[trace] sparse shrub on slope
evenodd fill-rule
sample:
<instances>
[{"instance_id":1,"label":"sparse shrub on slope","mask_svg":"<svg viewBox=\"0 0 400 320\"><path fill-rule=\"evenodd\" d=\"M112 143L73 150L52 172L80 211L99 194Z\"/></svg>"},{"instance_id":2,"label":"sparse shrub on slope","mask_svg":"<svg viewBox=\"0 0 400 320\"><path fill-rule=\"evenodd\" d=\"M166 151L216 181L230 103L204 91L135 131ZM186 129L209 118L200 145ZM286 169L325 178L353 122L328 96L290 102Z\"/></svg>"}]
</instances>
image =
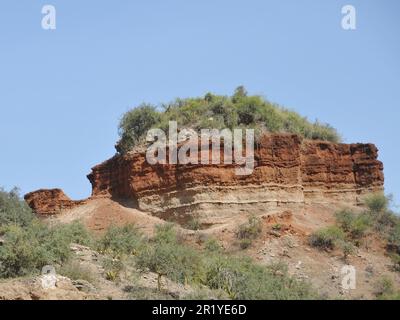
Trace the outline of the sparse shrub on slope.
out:
<instances>
[{"instance_id":1,"label":"sparse shrub on slope","mask_svg":"<svg viewBox=\"0 0 400 320\"><path fill-rule=\"evenodd\" d=\"M387 276L382 276L377 282L375 285L375 294L378 300L400 300L400 291L396 291L394 287L393 280Z\"/></svg>"},{"instance_id":2,"label":"sparse shrub on slope","mask_svg":"<svg viewBox=\"0 0 400 320\"><path fill-rule=\"evenodd\" d=\"M343 241L345 237L345 235L343 231L338 227L334 226L331 226L324 228L317 231L312 234L309 239L309 242L312 246L317 247L323 249L327 249L331 250L334 249L338 242L339 241Z\"/></svg>"},{"instance_id":3,"label":"sparse shrub on slope","mask_svg":"<svg viewBox=\"0 0 400 320\"><path fill-rule=\"evenodd\" d=\"M233 299L264 300L272 300L276 299L280 300L293 299L310 299L315 297L309 284L295 279L289 276L285 268L279 268L279 272L275 269L257 265L248 258L243 258L220 255L215 255L208 258L206 262L206 273L205 284L212 289L222 289Z\"/></svg>"},{"instance_id":4,"label":"sparse shrub on slope","mask_svg":"<svg viewBox=\"0 0 400 320\"><path fill-rule=\"evenodd\" d=\"M134 255L138 253L143 246L145 240L143 236L139 231L134 225L125 225L120 227L118 226L110 226L104 235L98 240L97 244L97 248L100 252L108 254L114 257L120 257L123 255Z\"/></svg>"},{"instance_id":5,"label":"sparse shrub on slope","mask_svg":"<svg viewBox=\"0 0 400 320\"><path fill-rule=\"evenodd\" d=\"M95 284L96 280L92 269L87 266L82 264L77 261L68 261L68 262L64 264L58 268L57 272L62 275L71 279L72 280L84 280L89 282L90 283Z\"/></svg>"},{"instance_id":6,"label":"sparse shrub on slope","mask_svg":"<svg viewBox=\"0 0 400 320\"><path fill-rule=\"evenodd\" d=\"M161 291L161 279L163 275L175 281L182 283L186 283L190 281L195 281L201 272L200 269L201 262L199 254L192 248L179 243L177 234L172 225L170 224L156 226L156 232L155 236L149 244L141 251L136 260L136 265L140 270L144 271L148 270L157 273L158 277L158 287Z\"/></svg>"},{"instance_id":7,"label":"sparse shrub on slope","mask_svg":"<svg viewBox=\"0 0 400 320\"><path fill-rule=\"evenodd\" d=\"M309 299L315 296L309 284L296 280L288 275L286 269L281 267L277 268L261 266L255 263L249 258L244 258L226 254L219 250L213 245L211 250L200 251L189 246L179 243L171 225L158 226L155 237L151 239L146 248L136 258L136 266L143 271L151 271L158 274L158 284L161 291L161 280L164 276L181 283L188 283L206 286L214 292L223 291L232 299Z\"/></svg>"},{"instance_id":8,"label":"sparse shrub on slope","mask_svg":"<svg viewBox=\"0 0 400 320\"><path fill-rule=\"evenodd\" d=\"M381 213L387 210L391 200L391 196L386 196L382 193L372 193L364 198L364 203L366 206L370 211L372 213L376 214Z\"/></svg>"},{"instance_id":9,"label":"sparse shrub on slope","mask_svg":"<svg viewBox=\"0 0 400 320\"><path fill-rule=\"evenodd\" d=\"M362 238L370 227L372 223L370 216L364 213L357 214L347 208L336 213L336 221L339 226L344 232L348 234L350 238L354 240Z\"/></svg>"},{"instance_id":10,"label":"sparse shrub on slope","mask_svg":"<svg viewBox=\"0 0 400 320\"><path fill-rule=\"evenodd\" d=\"M10 192L0 191L0 236L3 242L0 248L0 277L4 278L20 276L39 272L43 266L50 264L54 265L63 263L70 257L70 243L90 244L91 238L86 229L78 222L50 227L35 217L31 210L20 197L17 189L14 189Z\"/></svg>"},{"instance_id":11,"label":"sparse shrub on slope","mask_svg":"<svg viewBox=\"0 0 400 320\"><path fill-rule=\"evenodd\" d=\"M16 187L9 192L6 192L4 189L0 188L0 226L11 224L22 226L24 227L30 225L35 218L34 214L24 200L20 199L19 191Z\"/></svg>"},{"instance_id":12,"label":"sparse shrub on slope","mask_svg":"<svg viewBox=\"0 0 400 320\"><path fill-rule=\"evenodd\" d=\"M82 245L89 246L93 245L94 239L90 233L83 224L79 221L74 221L68 224L61 224L55 227L57 237L63 238L65 242L78 244Z\"/></svg>"},{"instance_id":13,"label":"sparse shrub on slope","mask_svg":"<svg viewBox=\"0 0 400 320\"><path fill-rule=\"evenodd\" d=\"M126 153L136 145L144 141L147 130L153 128L168 129L168 121L177 121L179 129L184 127L198 130L205 128L216 129L231 128L252 128L256 130L256 136L264 132L282 132L295 133L309 139L317 139L335 142L339 142L340 138L336 130L329 125L318 122L311 122L297 113L271 103L260 96L249 96L243 86L237 88L231 97L216 95L208 93L203 97L196 98L178 99L162 106L163 112L152 106L144 104L128 112L123 116L119 126L120 139L115 147L119 153Z\"/></svg>"},{"instance_id":14,"label":"sparse shrub on slope","mask_svg":"<svg viewBox=\"0 0 400 320\"><path fill-rule=\"evenodd\" d=\"M248 222L244 223L245 224L240 225L236 233L237 237L240 241L239 243L241 248L244 249L248 248L252 243L253 239L254 240L261 234L262 230L262 224L261 220L257 217L253 215L251 217L250 215Z\"/></svg>"},{"instance_id":15,"label":"sparse shrub on slope","mask_svg":"<svg viewBox=\"0 0 400 320\"><path fill-rule=\"evenodd\" d=\"M342 248L345 260L353 252L356 246L360 246L361 241L366 237L368 233L374 232L387 242L387 250L394 263L393 268L400 271L400 217L393 212L390 208L391 196L386 196L382 193L374 193L365 197L364 201L365 209L358 213L348 209L341 210L336 213L336 226L332 226L319 230L311 235L308 242L313 246L325 249L332 249L335 247Z\"/></svg>"},{"instance_id":16,"label":"sparse shrub on slope","mask_svg":"<svg viewBox=\"0 0 400 320\"><path fill-rule=\"evenodd\" d=\"M204 246L205 250L212 252L221 252L223 249L220 243L215 239L213 238L209 238L205 241Z\"/></svg>"},{"instance_id":17,"label":"sparse shrub on slope","mask_svg":"<svg viewBox=\"0 0 400 320\"><path fill-rule=\"evenodd\" d=\"M69 238L59 233L57 228L50 228L39 222L37 222L26 228L23 228L19 226L11 225L2 230L4 242L0 249L0 277L6 278L11 277L21 276L40 271L43 266L60 264L68 260L71 252L69 246L71 242Z\"/></svg>"}]
</instances>

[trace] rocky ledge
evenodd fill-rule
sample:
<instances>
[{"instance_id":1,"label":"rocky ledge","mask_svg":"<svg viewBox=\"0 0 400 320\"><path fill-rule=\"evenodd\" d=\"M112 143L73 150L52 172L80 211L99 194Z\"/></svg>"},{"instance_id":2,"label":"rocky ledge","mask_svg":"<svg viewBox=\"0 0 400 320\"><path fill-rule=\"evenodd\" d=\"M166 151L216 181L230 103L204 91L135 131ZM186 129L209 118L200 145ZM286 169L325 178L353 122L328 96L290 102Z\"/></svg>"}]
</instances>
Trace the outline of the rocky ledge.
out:
<instances>
[{"instance_id":1,"label":"rocky ledge","mask_svg":"<svg viewBox=\"0 0 400 320\"><path fill-rule=\"evenodd\" d=\"M166 219L172 218L178 220L184 219L195 214L207 217L227 217L242 212L254 212L265 211L280 206L300 205L306 203L328 203L343 202L356 205L365 193L382 191L384 183L383 164L378 159L378 151L374 144L339 144L323 141L305 140L294 134L273 134L262 136L255 145L255 166L252 174L239 176L235 174L236 165L226 165L160 164L152 165L147 162L145 151L116 156L94 167L88 177L92 185L92 197L107 197L151 213ZM40 214L53 214L81 204L85 201L71 201L60 189L31 192L24 197L34 211ZM225 150L221 143L221 159Z\"/></svg>"}]
</instances>

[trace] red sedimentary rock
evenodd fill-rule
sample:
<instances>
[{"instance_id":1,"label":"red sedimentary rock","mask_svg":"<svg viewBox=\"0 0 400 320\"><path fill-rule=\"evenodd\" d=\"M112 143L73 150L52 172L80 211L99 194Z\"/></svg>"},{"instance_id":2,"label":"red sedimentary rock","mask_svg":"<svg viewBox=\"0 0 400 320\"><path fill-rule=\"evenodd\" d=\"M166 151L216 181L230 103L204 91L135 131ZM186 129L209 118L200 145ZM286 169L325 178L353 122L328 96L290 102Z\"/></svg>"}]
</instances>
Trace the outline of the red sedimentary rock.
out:
<instances>
[{"instance_id":1,"label":"red sedimentary rock","mask_svg":"<svg viewBox=\"0 0 400 320\"><path fill-rule=\"evenodd\" d=\"M26 194L24 197L25 200L32 209L36 213L44 215L51 215L59 213L65 209L70 209L79 205L84 204L85 200L78 201L74 201L67 197L61 189L42 189Z\"/></svg>"},{"instance_id":2,"label":"red sedimentary rock","mask_svg":"<svg viewBox=\"0 0 400 320\"><path fill-rule=\"evenodd\" d=\"M214 217L246 211L258 211L283 205L298 204L309 202L325 202L340 201L355 205L365 193L383 191L383 165L378 159L377 148L372 144L338 144L322 141L305 140L294 134L273 134L263 136L255 145L255 166L252 175L239 176L235 174L236 164L226 165L161 164L151 165L147 163L145 152L130 153L116 156L94 167L88 177L92 185L92 197L108 197L119 200L130 200L135 202L139 209L165 217L169 215L186 215L195 212ZM37 212L43 214L54 214L64 208L78 204L70 200L60 191L46 191L42 190L26 195L27 203ZM221 158L223 158L223 146L221 146Z\"/></svg>"}]
</instances>

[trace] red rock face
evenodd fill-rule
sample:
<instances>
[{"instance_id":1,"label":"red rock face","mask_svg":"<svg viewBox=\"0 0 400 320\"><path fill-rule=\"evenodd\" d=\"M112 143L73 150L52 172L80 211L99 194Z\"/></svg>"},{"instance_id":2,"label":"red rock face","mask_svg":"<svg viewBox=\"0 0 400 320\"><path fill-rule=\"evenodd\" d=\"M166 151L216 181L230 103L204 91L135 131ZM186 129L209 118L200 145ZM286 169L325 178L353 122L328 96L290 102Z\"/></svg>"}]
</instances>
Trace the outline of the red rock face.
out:
<instances>
[{"instance_id":1,"label":"red rock face","mask_svg":"<svg viewBox=\"0 0 400 320\"><path fill-rule=\"evenodd\" d=\"M235 174L236 165L181 165L151 165L146 162L145 152L123 155L118 155L93 168L88 177L92 185L92 197L109 197L120 200L132 200L140 209L162 216L197 213L209 216L222 216L234 212L266 210L275 206L313 202L343 201L355 204L359 201L359 197L365 193L383 190L383 165L377 158L377 148L371 144L336 144L327 142L303 140L298 135L288 134L264 135L256 145L255 152L255 167L252 175L240 176ZM27 201L36 212L55 212L65 205L71 204L69 199L60 195L46 194L42 192L30 194ZM223 160L223 146L221 146L221 157Z\"/></svg>"},{"instance_id":2,"label":"red rock face","mask_svg":"<svg viewBox=\"0 0 400 320\"><path fill-rule=\"evenodd\" d=\"M357 196L370 192L382 191L384 183L383 170L383 164L377 160L378 152L377 148L372 144L336 144L324 142L307 141L302 144L301 160L302 182L306 200L309 199L311 203L315 198L320 197L348 200L352 202L359 200Z\"/></svg>"},{"instance_id":3,"label":"red rock face","mask_svg":"<svg viewBox=\"0 0 400 320\"><path fill-rule=\"evenodd\" d=\"M25 200L32 209L36 213L44 215L53 215L58 213L65 209L70 209L74 207L84 203L86 201L74 201L68 198L61 189L42 189L37 191L26 194L24 197Z\"/></svg>"}]
</instances>

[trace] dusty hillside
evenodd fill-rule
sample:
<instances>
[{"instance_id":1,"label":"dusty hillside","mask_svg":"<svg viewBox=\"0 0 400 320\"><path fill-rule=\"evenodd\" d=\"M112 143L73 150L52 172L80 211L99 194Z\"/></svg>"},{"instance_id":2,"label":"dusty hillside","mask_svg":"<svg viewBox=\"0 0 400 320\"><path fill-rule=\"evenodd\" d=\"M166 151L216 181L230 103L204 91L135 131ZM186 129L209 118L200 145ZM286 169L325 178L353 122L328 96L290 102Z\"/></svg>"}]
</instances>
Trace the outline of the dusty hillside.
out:
<instances>
[{"instance_id":1,"label":"dusty hillside","mask_svg":"<svg viewBox=\"0 0 400 320\"><path fill-rule=\"evenodd\" d=\"M377 149L373 144L338 144L330 142L305 140L293 134L264 135L257 145L255 156L256 165L252 175L239 177L234 174L235 165L148 165L143 152L133 152L123 155L118 155L93 168L89 178L93 189L91 198L80 201L72 201L60 190L39 190L26 195L25 199L32 209L50 223L67 223L77 220L82 221L89 229L101 234L111 225L123 225L134 223L145 235L152 236L155 226L170 221L175 222L184 241L193 246L201 248L207 238L217 239L228 253L251 256L260 264L287 263L289 274L298 279L310 281L322 297L335 298L370 299L375 297L376 283L384 276L388 276L398 284L400 279L398 273L392 270L393 264L387 254L386 243L374 233L368 234L350 255L344 258L340 249L324 250L310 246L308 237L316 231L335 224L335 212L342 208L349 208L355 212L359 211L364 195L383 190L383 164L378 160ZM261 221L259 235L248 248L242 248L237 235L238 229L252 216ZM357 272L357 285L355 290L343 290L341 283L343 265L353 264Z\"/></svg>"}]
</instances>

